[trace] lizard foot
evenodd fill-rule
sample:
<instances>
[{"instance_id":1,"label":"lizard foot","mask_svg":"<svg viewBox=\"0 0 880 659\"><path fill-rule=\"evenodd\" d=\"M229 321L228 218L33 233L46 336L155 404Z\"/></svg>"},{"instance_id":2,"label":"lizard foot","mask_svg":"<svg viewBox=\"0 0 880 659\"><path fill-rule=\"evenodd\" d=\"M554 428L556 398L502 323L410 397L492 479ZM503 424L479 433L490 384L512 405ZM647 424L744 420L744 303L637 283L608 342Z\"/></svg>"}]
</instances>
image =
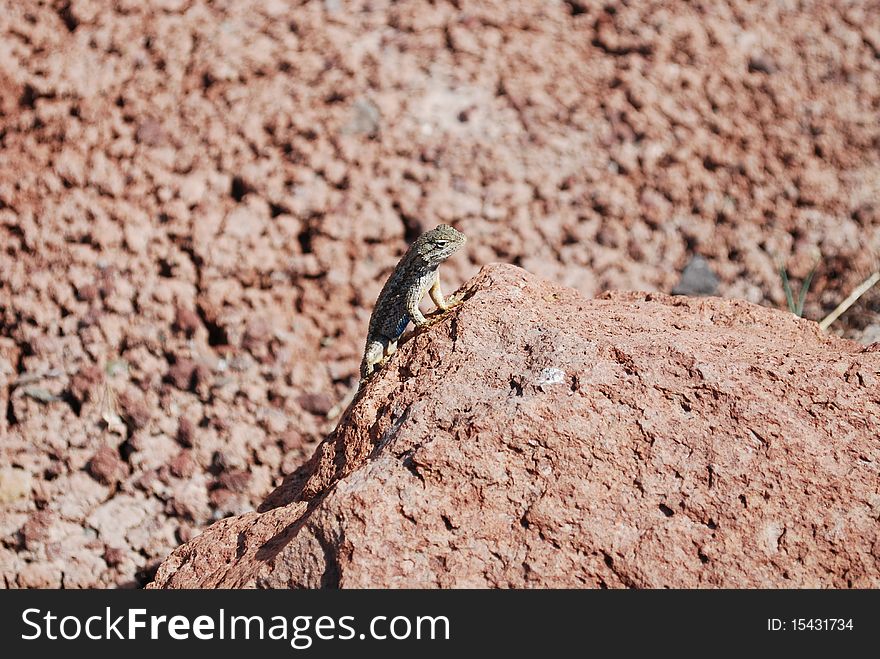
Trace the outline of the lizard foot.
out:
<instances>
[{"instance_id":1,"label":"lizard foot","mask_svg":"<svg viewBox=\"0 0 880 659\"><path fill-rule=\"evenodd\" d=\"M425 322L418 326L419 329L427 328L437 323L447 315L449 311L460 304L462 303L460 301L449 304L445 309L438 309L427 316Z\"/></svg>"}]
</instances>

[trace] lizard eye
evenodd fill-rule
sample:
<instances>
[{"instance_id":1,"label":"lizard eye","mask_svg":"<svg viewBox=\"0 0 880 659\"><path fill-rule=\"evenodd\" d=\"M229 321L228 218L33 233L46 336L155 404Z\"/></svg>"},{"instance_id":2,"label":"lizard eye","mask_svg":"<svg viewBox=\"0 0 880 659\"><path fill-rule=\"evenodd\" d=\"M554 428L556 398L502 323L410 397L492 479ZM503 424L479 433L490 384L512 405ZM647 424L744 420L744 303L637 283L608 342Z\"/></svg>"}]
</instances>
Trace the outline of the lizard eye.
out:
<instances>
[{"instance_id":1,"label":"lizard eye","mask_svg":"<svg viewBox=\"0 0 880 659\"><path fill-rule=\"evenodd\" d=\"M448 241L444 240L436 240L435 242L438 246L443 247L447 245L448 243Z\"/></svg>"}]
</instances>

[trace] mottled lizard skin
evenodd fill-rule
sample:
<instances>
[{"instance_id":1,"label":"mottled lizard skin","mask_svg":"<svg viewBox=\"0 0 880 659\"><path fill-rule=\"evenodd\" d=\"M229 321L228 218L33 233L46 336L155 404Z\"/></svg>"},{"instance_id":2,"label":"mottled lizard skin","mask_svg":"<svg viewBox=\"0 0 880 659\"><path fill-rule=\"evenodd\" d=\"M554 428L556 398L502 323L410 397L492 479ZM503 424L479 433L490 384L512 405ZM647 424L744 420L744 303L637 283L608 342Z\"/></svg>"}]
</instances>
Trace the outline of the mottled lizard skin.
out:
<instances>
[{"instance_id":1,"label":"mottled lizard skin","mask_svg":"<svg viewBox=\"0 0 880 659\"><path fill-rule=\"evenodd\" d=\"M410 247L387 280L380 293L371 316L364 355L360 370L361 380L366 379L394 353L399 338L411 320L417 327L427 322L418 305L427 293L442 312L449 308L441 290L439 276L439 265L467 242L465 235L448 225L439 225L434 229L422 234Z\"/></svg>"}]
</instances>

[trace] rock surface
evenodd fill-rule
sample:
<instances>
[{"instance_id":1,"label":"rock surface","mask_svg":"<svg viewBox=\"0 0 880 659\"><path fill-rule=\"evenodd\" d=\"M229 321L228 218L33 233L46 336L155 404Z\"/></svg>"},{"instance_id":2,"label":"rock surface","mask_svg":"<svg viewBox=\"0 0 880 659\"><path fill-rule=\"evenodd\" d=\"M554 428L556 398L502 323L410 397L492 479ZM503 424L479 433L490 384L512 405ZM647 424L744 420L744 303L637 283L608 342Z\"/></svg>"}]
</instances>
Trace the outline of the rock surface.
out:
<instances>
[{"instance_id":1,"label":"rock surface","mask_svg":"<svg viewBox=\"0 0 880 659\"><path fill-rule=\"evenodd\" d=\"M880 494L877 489L880 460L880 343L867 347L822 335L814 323L737 300L673 298L662 294L613 294L594 301L509 265L488 266L468 285L465 303L432 327L416 333L360 394L312 459L269 497L259 511L219 522L176 551L160 566L153 587L880 587Z\"/></svg>"}]
</instances>

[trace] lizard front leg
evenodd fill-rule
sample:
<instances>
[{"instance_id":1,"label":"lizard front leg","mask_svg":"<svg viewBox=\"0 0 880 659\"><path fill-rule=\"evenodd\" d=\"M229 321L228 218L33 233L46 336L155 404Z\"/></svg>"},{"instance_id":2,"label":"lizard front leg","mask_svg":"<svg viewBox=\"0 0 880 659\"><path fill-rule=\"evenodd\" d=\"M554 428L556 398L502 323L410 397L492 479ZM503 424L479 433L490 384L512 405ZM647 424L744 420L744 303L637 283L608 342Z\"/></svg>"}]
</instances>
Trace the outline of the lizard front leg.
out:
<instances>
[{"instance_id":1,"label":"lizard front leg","mask_svg":"<svg viewBox=\"0 0 880 659\"><path fill-rule=\"evenodd\" d=\"M443 294L441 287L439 273L439 271L434 281L429 290L430 297L438 309L445 312L449 308Z\"/></svg>"},{"instance_id":2,"label":"lizard front leg","mask_svg":"<svg viewBox=\"0 0 880 659\"><path fill-rule=\"evenodd\" d=\"M424 289L414 288L408 292L406 299L406 310L415 326L420 327L426 324L427 320L420 310L419 305L424 294Z\"/></svg>"},{"instance_id":3,"label":"lizard front leg","mask_svg":"<svg viewBox=\"0 0 880 659\"><path fill-rule=\"evenodd\" d=\"M429 295L434 303L441 312L445 312L454 307L461 304L461 300L457 300L454 296L448 299L444 298L440 283L439 272L429 291Z\"/></svg>"}]
</instances>

